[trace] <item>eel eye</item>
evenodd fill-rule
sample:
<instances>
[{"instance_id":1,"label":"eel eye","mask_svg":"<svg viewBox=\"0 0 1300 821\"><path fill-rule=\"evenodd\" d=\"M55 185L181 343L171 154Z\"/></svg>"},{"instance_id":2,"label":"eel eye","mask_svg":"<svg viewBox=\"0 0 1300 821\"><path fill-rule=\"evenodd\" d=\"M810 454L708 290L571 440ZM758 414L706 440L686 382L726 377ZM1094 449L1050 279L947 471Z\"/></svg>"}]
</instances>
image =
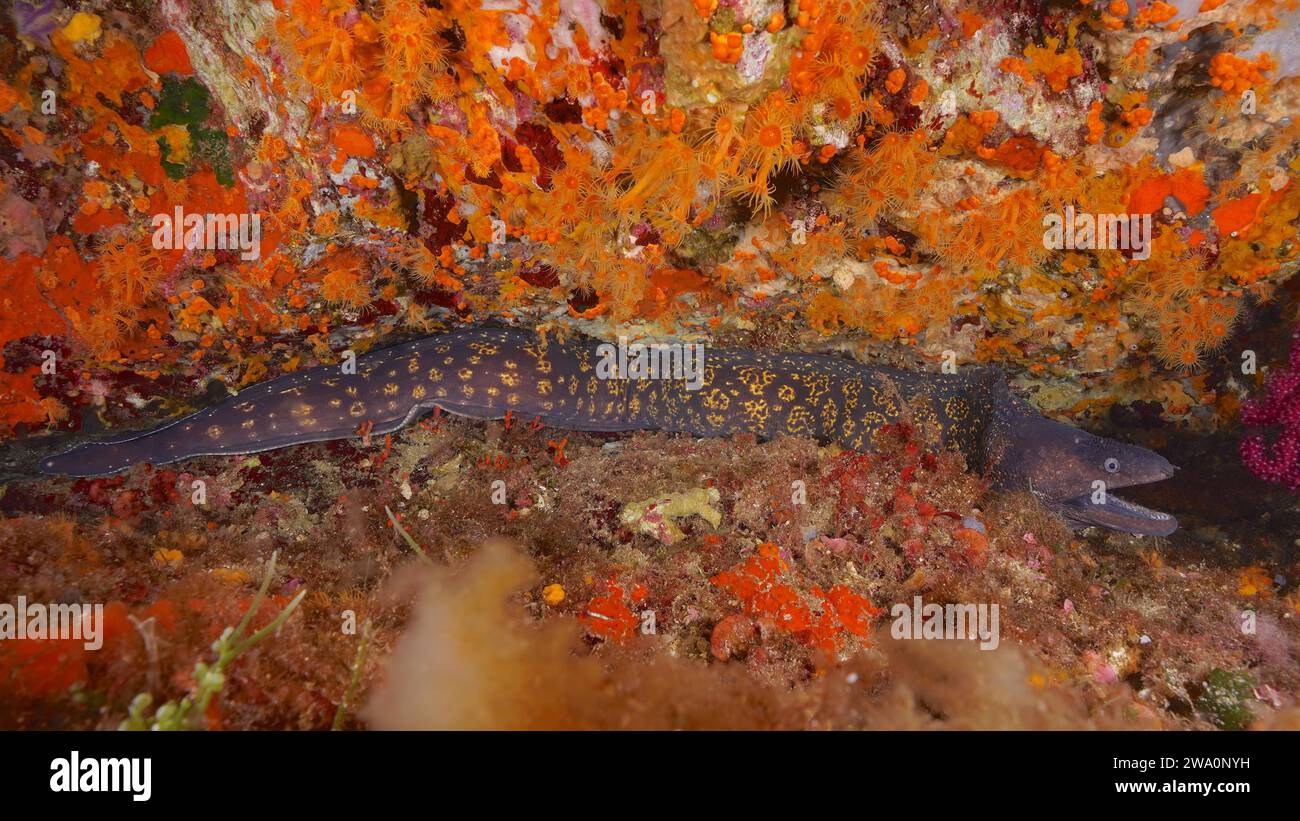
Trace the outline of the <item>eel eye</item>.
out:
<instances>
[{"instance_id":1,"label":"eel eye","mask_svg":"<svg viewBox=\"0 0 1300 821\"><path fill-rule=\"evenodd\" d=\"M1118 472L1119 468L1119 463L1117 459L1112 457L1107 459L1104 463L1104 467L1107 472L1112 474Z\"/></svg>"}]
</instances>

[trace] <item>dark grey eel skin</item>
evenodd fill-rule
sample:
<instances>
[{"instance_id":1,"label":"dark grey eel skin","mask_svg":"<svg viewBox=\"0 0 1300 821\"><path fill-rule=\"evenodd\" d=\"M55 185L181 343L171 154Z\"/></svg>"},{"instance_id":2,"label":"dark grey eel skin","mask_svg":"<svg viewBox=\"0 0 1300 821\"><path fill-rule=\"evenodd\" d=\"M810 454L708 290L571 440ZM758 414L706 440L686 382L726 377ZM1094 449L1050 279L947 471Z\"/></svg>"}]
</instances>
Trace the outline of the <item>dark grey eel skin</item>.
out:
<instances>
[{"instance_id":1,"label":"dark grey eel skin","mask_svg":"<svg viewBox=\"0 0 1300 821\"><path fill-rule=\"evenodd\" d=\"M705 351L702 382L692 391L684 379L599 379L597 340L585 338L545 342L530 330L478 326L410 342L361 356L353 375L336 366L318 366L255 385L225 401L154 430L82 445L44 460L39 469L46 474L92 476L115 473L137 463L163 464L200 456L246 454L298 444L397 431L435 408L467 417L537 419L548 426L587 431L666 430L711 437L748 431L758 437L805 436L858 451L871 451L875 432L888 423L904 420L937 426L943 445L962 450L969 465L991 479L994 488L1032 491L1076 526L1096 525L1143 535L1167 535L1178 527L1174 517L1118 499L1111 490L1169 478L1175 468L1158 454L1044 418L1011 391L996 368L969 368L961 375L924 374L869 366L836 356L710 348Z\"/></svg>"}]
</instances>

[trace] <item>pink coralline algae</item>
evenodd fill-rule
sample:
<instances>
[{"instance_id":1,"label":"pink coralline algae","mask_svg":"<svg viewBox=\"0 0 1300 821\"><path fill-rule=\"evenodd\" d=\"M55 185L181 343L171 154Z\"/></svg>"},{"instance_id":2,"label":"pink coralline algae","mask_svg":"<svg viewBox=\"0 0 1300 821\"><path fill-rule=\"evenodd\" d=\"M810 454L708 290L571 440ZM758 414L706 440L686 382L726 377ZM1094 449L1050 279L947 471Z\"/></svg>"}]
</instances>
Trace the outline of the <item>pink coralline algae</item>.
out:
<instances>
[{"instance_id":1,"label":"pink coralline algae","mask_svg":"<svg viewBox=\"0 0 1300 821\"><path fill-rule=\"evenodd\" d=\"M1265 433L1256 433L1246 436L1239 445L1243 462L1253 474L1264 480L1285 485L1293 490L1300 490L1300 328L1296 329L1287 366L1271 376L1264 396L1245 403L1242 408L1241 419L1246 428L1281 427L1270 446Z\"/></svg>"}]
</instances>

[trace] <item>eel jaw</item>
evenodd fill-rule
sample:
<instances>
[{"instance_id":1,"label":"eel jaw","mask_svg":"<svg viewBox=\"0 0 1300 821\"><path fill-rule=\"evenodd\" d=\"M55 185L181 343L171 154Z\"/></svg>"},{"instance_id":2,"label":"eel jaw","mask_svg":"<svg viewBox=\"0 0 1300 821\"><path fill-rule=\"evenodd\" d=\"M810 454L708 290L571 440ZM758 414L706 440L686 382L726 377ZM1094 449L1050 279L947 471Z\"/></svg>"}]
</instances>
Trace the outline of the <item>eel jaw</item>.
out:
<instances>
[{"instance_id":1,"label":"eel jaw","mask_svg":"<svg viewBox=\"0 0 1300 821\"><path fill-rule=\"evenodd\" d=\"M1096 526L1143 536L1168 536L1178 529L1178 520L1173 516L1124 499L1114 494L1112 489L1149 484L1171 478L1179 468L1158 454L1139 448L1133 448L1134 452L1125 459L1127 469L1120 475L1108 476L1103 480L1106 487L1100 501L1096 501L1095 490L1051 499L1051 503L1063 517L1077 529Z\"/></svg>"},{"instance_id":2,"label":"eel jaw","mask_svg":"<svg viewBox=\"0 0 1300 821\"><path fill-rule=\"evenodd\" d=\"M1104 503L1094 503L1091 494L1085 494L1058 502L1060 511L1065 518L1077 527L1099 526L1143 536L1168 536L1178 528L1178 521L1173 515L1150 509L1138 504L1124 500L1111 493L1107 493Z\"/></svg>"}]
</instances>

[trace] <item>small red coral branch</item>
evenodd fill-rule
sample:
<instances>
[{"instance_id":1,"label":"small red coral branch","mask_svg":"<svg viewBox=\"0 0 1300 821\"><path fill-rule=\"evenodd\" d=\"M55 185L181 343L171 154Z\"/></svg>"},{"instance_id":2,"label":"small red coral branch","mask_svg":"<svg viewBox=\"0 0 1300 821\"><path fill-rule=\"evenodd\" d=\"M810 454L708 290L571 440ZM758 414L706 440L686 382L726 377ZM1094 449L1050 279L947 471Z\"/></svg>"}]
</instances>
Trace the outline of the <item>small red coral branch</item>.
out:
<instances>
[{"instance_id":1,"label":"small red coral branch","mask_svg":"<svg viewBox=\"0 0 1300 821\"><path fill-rule=\"evenodd\" d=\"M1300 490L1300 326L1293 337L1293 343L1287 366L1273 374L1269 379L1265 395L1244 403L1240 418L1247 428L1281 426L1271 447L1262 432L1246 436L1239 445L1242 461L1252 473L1261 479L1285 485L1292 490Z\"/></svg>"}]
</instances>

